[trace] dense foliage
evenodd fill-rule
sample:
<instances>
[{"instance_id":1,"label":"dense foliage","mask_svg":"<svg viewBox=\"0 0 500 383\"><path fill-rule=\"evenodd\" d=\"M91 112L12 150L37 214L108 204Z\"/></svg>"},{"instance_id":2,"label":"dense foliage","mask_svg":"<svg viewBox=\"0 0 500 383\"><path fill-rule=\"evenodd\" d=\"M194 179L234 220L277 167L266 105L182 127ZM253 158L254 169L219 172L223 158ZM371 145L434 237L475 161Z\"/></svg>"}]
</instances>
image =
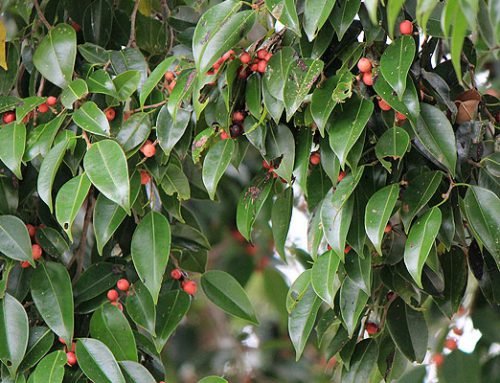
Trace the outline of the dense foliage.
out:
<instances>
[{"instance_id":1,"label":"dense foliage","mask_svg":"<svg viewBox=\"0 0 500 383\"><path fill-rule=\"evenodd\" d=\"M426 374L443 382L491 382L500 380L500 359L490 346L500 340L500 184L498 62L500 43L500 2L492 0L364 0L268 0L264 1L126 0L3 0L0 6L0 220L0 354L2 382L198 382L357 382L422 382ZM469 338L473 325L483 335L477 344Z\"/></svg>"}]
</instances>

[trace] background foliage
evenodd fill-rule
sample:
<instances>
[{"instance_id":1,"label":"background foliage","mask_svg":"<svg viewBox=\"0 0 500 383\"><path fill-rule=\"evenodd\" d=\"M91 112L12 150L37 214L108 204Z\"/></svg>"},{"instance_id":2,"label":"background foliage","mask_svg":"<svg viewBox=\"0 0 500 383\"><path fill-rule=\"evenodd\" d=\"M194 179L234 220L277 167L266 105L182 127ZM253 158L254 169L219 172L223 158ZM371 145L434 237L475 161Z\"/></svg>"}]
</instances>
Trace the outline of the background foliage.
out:
<instances>
[{"instance_id":1,"label":"background foliage","mask_svg":"<svg viewBox=\"0 0 500 383\"><path fill-rule=\"evenodd\" d=\"M498 58L500 35L498 0L387 0L304 0L228 1L154 0L4 0L0 7L0 181L0 354L2 382L197 382L344 382L379 381L422 382L425 376L444 382L499 382L500 224L498 130ZM482 331L478 344L470 339L472 326ZM307 245L300 238L307 220Z\"/></svg>"}]
</instances>

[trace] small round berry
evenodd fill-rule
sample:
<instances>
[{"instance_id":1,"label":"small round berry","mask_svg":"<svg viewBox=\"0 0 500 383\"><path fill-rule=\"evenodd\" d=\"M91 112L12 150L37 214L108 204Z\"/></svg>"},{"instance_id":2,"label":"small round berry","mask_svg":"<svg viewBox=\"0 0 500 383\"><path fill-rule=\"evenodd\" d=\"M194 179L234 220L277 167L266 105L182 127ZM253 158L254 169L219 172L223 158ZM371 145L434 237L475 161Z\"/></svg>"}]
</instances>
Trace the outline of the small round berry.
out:
<instances>
[{"instance_id":1,"label":"small round berry","mask_svg":"<svg viewBox=\"0 0 500 383\"><path fill-rule=\"evenodd\" d=\"M373 322L367 322L365 327L368 334L370 335L374 335L378 333L379 332L379 328L377 324Z\"/></svg>"},{"instance_id":2,"label":"small round berry","mask_svg":"<svg viewBox=\"0 0 500 383\"><path fill-rule=\"evenodd\" d=\"M362 78L363 83L367 86L372 86L373 84L373 77L371 72L364 72Z\"/></svg>"},{"instance_id":3,"label":"small round berry","mask_svg":"<svg viewBox=\"0 0 500 383\"><path fill-rule=\"evenodd\" d=\"M27 261L24 261L20 262L21 269L22 268L29 268L31 266L29 262Z\"/></svg>"},{"instance_id":4,"label":"small round berry","mask_svg":"<svg viewBox=\"0 0 500 383\"><path fill-rule=\"evenodd\" d=\"M358 62L357 66L359 70L359 71L363 73L370 72L372 68L372 64L370 60L368 58L362 57Z\"/></svg>"},{"instance_id":5,"label":"small round berry","mask_svg":"<svg viewBox=\"0 0 500 383\"><path fill-rule=\"evenodd\" d=\"M226 61L230 59L234 56L235 53L234 50L231 50L227 51L227 52L223 54L222 59L224 61Z\"/></svg>"},{"instance_id":6,"label":"small round berry","mask_svg":"<svg viewBox=\"0 0 500 383\"><path fill-rule=\"evenodd\" d=\"M237 124L233 124L230 128L230 134L232 138L236 138L242 135L243 133L243 128L242 126Z\"/></svg>"},{"instance_id":7,"label":"small round berry","mask_svg":"<svg viewBox=\"0 0 500 383\"><path fill-rule=\"evenodd\" d=\"M396 112L396 116L395 116L397 121L404 121L408 118L405 115L399 112Z\"/></svg>"},{"instance_id":8,"label":"small round berry","mask_svg":"<svg viewBox=\"0 0 500 383\"><path fill-rule=\"evenodd\" d=\"M37 110L41 113L45 113L49 111L49 108L47 104L46 103L42 103L42 104L38 106Z\"/></svg>"},{"instance_id":9,"label":"small round berry","mask_svg":"<svg viewBox=\"0 0 500 383\"><path fill-rule=\"evenodd\" d=\"M352 249L351 246L347 245L344 250L344 254L348 254L351 250Z\"/></svg>"},{"instance_id":10,"label":"small round berry","mask_svg":"<svg viewBox=\"0 0 500 383\"><path fill-rule=\"evenodd\" d=\"M242 64L246 64L250 63L251 59L251 57L249 53L247 52L243 52L239 57Z\"/></svg>"},{"instance_id":11,"label":"small round berry","mask_svg":"<svg viewBox=\"0 0 500 383\"><path fill-rule=\"evenodd\" d=\"M117 301L119 297L119 293L116 290L112 289L107 292L107 299L112 302L113 302Z\"/></svg>"},{"instance_id":12,"label":"small round berry","mask_svg":"<svg viewBox=\"0 0 500 383\"><path fill-rule=\"evenodd\" d=\"M233 122L236 123L241 123L243 122L245 118L245 114L244 113L240 111L237 111L233 113L232 118Z\"/></svg>"},{"instance_id":13,"label":"small round berry","mask_svg":"<svg viewBox=\"0 0 500 383\"><path fill-rule=\"evenodd\" d=\"M413 32L413 26L412 22L408 20L404 20L404 21L400 23L399 28L401 34L404 35L411 35Z\"/></svg>"},{"instance_id":14,"label":"small round berry","mask_svg":"<svg viewBox=\"0 0 500 383\"><path fill-rule=\"evenodd\" d=\"M246 67L240 67L239 71L238 72L238 77L241 79L246 79L248 76L248 72Z\"/></svg>"},{"instance_id":15,"label":"small round berry","mask_svg":"<svg viewBox=\"0 0 500 383\"><path fill-rule=\"evenodd\" d=\"M444 347L452 351L457 349L457 343L455 339L451 338L448 338L445 340Z\"/></svg>"},{"instance_id":16,"label":"small round berry","mask_svg":"<svg viewBox=\"0 0 500 383\"><path fill-rule=\"evenodd\" d=\"M233 229L232 231L231 229L231 234L234 239L239 242L242 243L246 242L246 240L240 232L239 230Z\"/></svg>"},{"instance_id":17,"label":"small round berry","mask_svg":"<svg viewBox=\"0 0 500 383\"><path fill-rule=\"evenodd\" d=\"M337 178L337 182L343 181L342 180L346 175L347 174L343 171L340 171L340 172Z\"/></svg>"},{"instance_id":18,"label":"small round berry","mask_svg":"<svg viewBox=\"0 0 500 383\"><path fill-rule=\"evenodd\" d=\"M130 286L130 284L128 280L123 278L117 281L117 288L120 290L125 292L129 290Z\"/></svg>"},{"instance_id":19,"label":"small round berry","mask_svg":"<svg viewBox=\"0 0 500 383\"><path fill-rule=\"evenodd\" d=\"M55 106L57 103L57 98L53 96L49 96L47 99L46 104L49 106Z\"/></svg>"},{"instance_id":20,"label":"small round berry","mask_svg":"<svg viewBox=\"0 0 500 383\"><path fill-rule=\"evenodd\" d=\"M67 359L67 364L70 366L74 366L77 362L76 354L73 352L71 351L66 353Z\"/></svg>"},{"instance_id":21,"label":"small round berry","mask_svg":"<svg viewBox=\"0 0 500 383\"><path fill-rule=\"evenodd\" d=\"M266 57L268 53L268 51L264 49L261 49L257 51L257 58L261 60L265 60Z\"/></svg>"},{"instance_id":22,"label":"small round berry","mask_svg":"<svg viewBox=\"0 0 500 383\"><path fill-rule=\"evenodd\" d=\"M390 301L394 298L395 294L393 291L389 291L386 295L386 299L389 301Z\"/></svg>"},{"instance_id":23,"label":"small round berry","mask_svg":"<svg viewBox=\"0 0 500 383\"><path fill-rule=\"evenodd\" d=\"M182 289L188 294L194 296L197 290L197 283L191 280L187 280L187 281L182 282Z\"/></svg>"},{"instance_id":24,"label":"small round berry","mask_svg":"<svg viewBox=\"0 0 500 383\"><path fill-rule=\"evenodd\" d=\"M170 94L174 89L176 85L176 80L173 80L167 87L167 89L169 90ZM215 71L214 74L216 73Z\"/></svg>"},{"instance_id":25,"label":"small round berry","mask_svg":"<svg viewBox=\"0 0 500 383\"><path fill-rule=\"evenodd\" d=\"M221 140L226 140L230 138L230 135L225 131L221 131L220 136Z\"/></svg>"},{"instance_id":26,"label":"small round berry","mask_svg":"<svg viewBox=\"0 0 500 383\"><path fill-rule=\"evenodd\" d=\"M264 60L268 62L271 58L272 58L273 54L269 52L264 58Z\"/></svg>"},{"instance_id":27,"label":"small round berry","mask_svg":"<svg viewBox=\"0 0 500 383\"><path fill-rule=\"evenodd\" d=\"M140 150L144 155L145 157L149 158L154 156L156 152L156 149L153 143L149 140L147 140L143 145Z\"/></svg>"},{"instance_id":28,"label":"small round berry","mask_svg":"<svg viewBox=\"0 0 500 383\"><path fill-rule=\"evenodd\" d=\"M174 80L175 79L175 75L174 72L170 71L167 71L164 76L165 80L168 82L170 82Z\"/></svg>"},{"instance_id":29,"label":"small round berry","mask_svg":"<svg viewBox=\"0 0 500 383\"><path fill-rule=\"evenodd\" d=\"M14 112L7 112L3 114L3 120L4 124L8 124L14 121L15 121L16 117Z\"/></svg>"},{"instance_id":30,"label":"small round berry","mask_svg":"<svg viewBox=\"0 0 500 383\"><path fill-rule=\"evenodd\" d=\"M319 164L321 161L321 157L319 153L317 152L315 152L310 155L310 161L311 165L315 166Z\"/></svg>"},{"instance_id":31,"label":"small round berry","mask_svg":"<svg viewBox=\"0 0 500 383\"><path fill-rule=\"evenodd\" d=\"M218 61L213 64L213 68L214 70L218 70L222 64Z\"/></svg>"},{"instance_id":32,"label":"small round berry","mask_svg":"<svg viewBox=\"0 0 500 383\"><path fill-rule=\"evenodd\" d=\"M444 362L444 357L441 353L437 353L432 356L432 362L438 367L440 367Z\"/></svg>"},{"instance_id":33,"label":"small round berry","mask_svg":"<svg viewBox=\"0 0 500 383\"><path fill-rule=\"evenodd\" d=\"M106 119L109 121L113 121L114 120L116 115L116 111L112 108L108 108L105 112Z\"/></svg>"},{"instance_id":34,"label":"small round berry","mask_svg":"<svg viewBox=\"0 0 500 383\"><path fill-rule=\"evenodd\" d=\"M253 72L257 72L259 67L258 68L258 64L256 63L255 63L250 66L250 70Z\"/></svg>"},{"instance_id":35,"label":"small round berry","mask_svg":"<svg viewBox=\"0 0 500 383\"><path fill-rule=\"evenodd\" d=\"M173 269L170 274L172 278L172 279L176 280L180 280L183 276L183 274L181 270L177 268L175 269Z\"/></svg>"},{"instance_id":36,"label":"small round berry","mask_svg":"<svg viewBox=\"0 0 500 383\"><path fill-rule=\"evenodd\" d=\"M32 247L32 255L34 260L39 260L42 256L42 248L37 244L33 244Z\"/></svg>"},{"instance_id":37,"label":"small round berry","mask_svg":"<svg viewBox=\"0 0 500 383\"><path fill-rule=\"evenodd\" d=\"M151 179L151 178L150 174L146 171L144 170L142 170L140 171L141 185L145 185L149 183Z\"/></svg>"},{"instance_id":38,"label":"small round berry","mask_svg":"<svg viewBox=\"0 0 500 383\"><path fill-rule=\"evenodd\" d=\"M26 227L28 231L30 238L34 238L36 234L36 228L35 226L30 224L26 224Z\"/></svg>"},{"instance_id":39,"label":"small round berry","mask_svg":"<svg viewBox=\"0 0 500 383\"><path fill-rule=\"evenodd\" d=\"M391 107L385 100L381 99L378 102L378 106L379 106L381 110L386 111L390 111L392 109Z\"/></svg>"},{"instance_id":40,"label":"small round berry","mask_svg":"<svg viewBox=\"0 0 500 383\"><path fill-rule=\"evenodd\" d=\"M111 306L112 305L116 307L121 311L123 311L123 306L120 302L116 301L112 301L114 302L111 302Z\"/></svg>"},{"instance_id":41,"label":"small round berry","mask_svg":"<svg viewBox=\"0 0 500 383\"><path fill-rule=\"evenodd\" d=\"M463 329L456 327L455 328L454 326L453 331L457 336L459 336L463 335Z\"/></svg>"},{"instance_id":42,"label":"small round berry","mask_svg":"<svg viewBox=\"0 0 500 383\"><path fill-rule=\"evenodd\" d=\"M253 256L256 254L257 254L258 250L257 246L251 244L247 244L245 247L245 251L248 255Z\"/></svg>"},{"instance_id":43,"label":"small round berry","mask_svg":"<svg viewBox=\"0 0 500 383\"><path fill-rule=\"evenodd\" d=\"M258 62L257 67L257 71L260 73L265 73L266 71L267 66L267 62L268 61L262 60Z\"/></svg>"},{"instance_id":44,"label":"small round berry","mask_svg":"<svg viewBox=\"0 0 500 383\"><path fill-rule=\"evenodd\" d=\"M392 231L392 226L389 224L387 224L384 230L384 233L388 233Z\"/></svg>"}]
</instances>

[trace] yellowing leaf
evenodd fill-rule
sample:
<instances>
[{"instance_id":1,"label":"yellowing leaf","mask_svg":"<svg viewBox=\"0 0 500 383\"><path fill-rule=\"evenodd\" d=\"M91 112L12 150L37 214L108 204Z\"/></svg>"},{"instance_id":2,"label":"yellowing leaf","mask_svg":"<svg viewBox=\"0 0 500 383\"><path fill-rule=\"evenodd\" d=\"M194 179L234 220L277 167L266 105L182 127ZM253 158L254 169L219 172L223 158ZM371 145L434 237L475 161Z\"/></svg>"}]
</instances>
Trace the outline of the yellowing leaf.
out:
<instances>
[{"instance_id":1,"label":"yellowing leaf","mask_svg":"<svg viewBox=\"0 0 500 383\"><path fill-rule=\"evenodd\" d=\"M1 20L0 23L0 65L4 70L8 70L8 68L6 60L6 30L5 26Z\"/></svg>"}]
</instances>

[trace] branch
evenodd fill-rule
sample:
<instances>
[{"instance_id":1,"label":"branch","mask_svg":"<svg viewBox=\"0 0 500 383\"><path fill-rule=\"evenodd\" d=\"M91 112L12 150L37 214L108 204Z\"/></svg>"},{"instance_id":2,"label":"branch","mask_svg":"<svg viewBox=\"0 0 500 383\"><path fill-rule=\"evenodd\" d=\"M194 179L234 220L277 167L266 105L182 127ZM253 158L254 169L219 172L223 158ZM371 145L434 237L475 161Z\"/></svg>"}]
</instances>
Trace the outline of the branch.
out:
<instances>
[{"instance_id":1,"label":"branch","mask_svg":"<svg viewBox=\"0 0 500 383\"><path fill-rule=\"evenodd\" d=\"M165 100L158 103L149 105L146 105L141 108L134 109L129 111L130 113L134 113L139 112L145 109L149 109L156 108L163 105L167 103L168 100Z\"/></svg>"},{"instance_id":2,"label":"branch","mask_svg":"<svg viewBox=\"0 0 500 383\"><path fill-rule=\"evenodd\" d=\"M43 13L40 7L39 2L38 0L34 0L34 5L35 7L39 18L48 30L50 30L52 27L48 22Z\"/></svg>"},{"instance_id":3,"label":"branch","mask_svg":"<svg viewBox=\"0 0 500 383\"><path fill-rule=\"evenodd\" d=\"M131 27L129 40L127 44L127 47L136 47L136 41L135 30L136 18L140 0L135 0L135 2L133 10L131 16Z\"/></svg>"}]
</instances>

